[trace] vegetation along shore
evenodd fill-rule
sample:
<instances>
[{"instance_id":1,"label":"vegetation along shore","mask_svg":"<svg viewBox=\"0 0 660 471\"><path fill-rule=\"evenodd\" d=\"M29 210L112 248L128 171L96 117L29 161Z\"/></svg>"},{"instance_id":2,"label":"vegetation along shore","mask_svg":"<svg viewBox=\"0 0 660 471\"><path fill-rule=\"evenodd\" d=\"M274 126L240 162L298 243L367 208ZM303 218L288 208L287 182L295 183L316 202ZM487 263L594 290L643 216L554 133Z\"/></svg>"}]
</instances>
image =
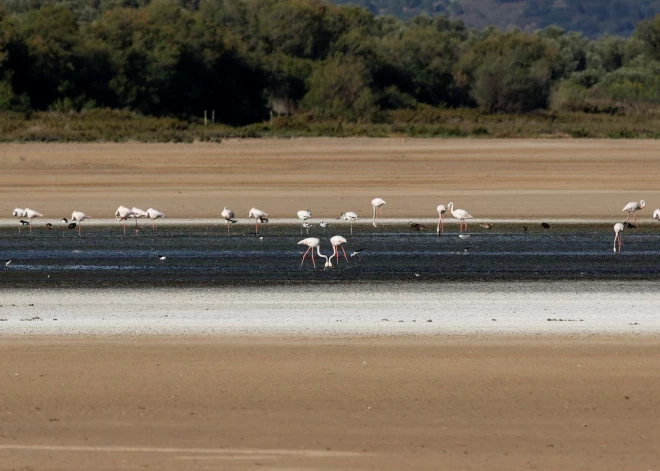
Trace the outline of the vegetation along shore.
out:
<instances>
[{"instance_id":1,"label":"vegetation along shore","mask_svg":"<svg viewBox=\"0 0 660 471\"><path fill-rule=\"evenodd\" d=\"M163 0L107 3L5 2L0 8L0 141L151 141L168 142L217 141L227 137L351 136L484 137L588 137L627 138L660 136L660 41L660 16L637 23L631 36L587 36L552 26L532 32L491 28L475 29L445 16L418 16L405 20L389 16L376 16L365 9L312 0L213 0L197 2Z\"/></svg>"}]
</instances>

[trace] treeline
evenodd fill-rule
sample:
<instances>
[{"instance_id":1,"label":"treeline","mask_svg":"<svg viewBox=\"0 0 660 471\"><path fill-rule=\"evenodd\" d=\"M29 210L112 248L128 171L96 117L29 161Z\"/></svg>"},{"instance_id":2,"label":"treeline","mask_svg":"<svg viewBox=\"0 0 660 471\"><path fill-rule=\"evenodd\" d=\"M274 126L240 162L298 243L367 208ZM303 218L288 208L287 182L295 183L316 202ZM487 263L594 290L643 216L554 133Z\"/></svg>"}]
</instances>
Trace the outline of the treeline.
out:
<instances>
[{"instance_id":1,"label":"treeline","mask_svg":"<svg viewBox=\"0 0 660 471\"><path fill-rule=\"evenodd\" d=\"M326 122L383 125L436 119L438 110L470 109L484 114L559 113L571 112L612 115L654 113L660 103L660 16L639 23L632 38L610 37L594 40L552 26L536 32L467 29L462 22L421 16L405 21L390 17L379 17L357 7L335 5L317 0L122 0L72 1L7 0L0 7L0 112L20 113L27 121L35 113L45 111L67 113L106 109L159 118L170 117L191 121L199 120L205 110L214 110L215 122L237 127L270 121L271 116L287 116L278 122Z\"/></svg>"}]
</instances>

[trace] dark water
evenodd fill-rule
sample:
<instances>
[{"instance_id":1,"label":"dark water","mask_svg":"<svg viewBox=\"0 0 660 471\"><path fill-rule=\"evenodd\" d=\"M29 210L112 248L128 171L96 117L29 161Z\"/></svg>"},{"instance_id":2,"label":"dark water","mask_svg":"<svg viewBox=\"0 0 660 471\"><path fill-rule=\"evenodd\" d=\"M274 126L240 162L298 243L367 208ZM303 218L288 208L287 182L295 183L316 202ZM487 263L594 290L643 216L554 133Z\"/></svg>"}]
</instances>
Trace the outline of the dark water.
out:
<instances>
[{"instance_id":1,"label":"dark water","mask_svg":"<svg viewBox=\"0 0 660 471\"><path fill-rule=\"evenodd\" d=\"M660 226L649 225L624 232L623 254L615 255L612 250L613 234L611 225L563 225L544 229L534 224L524 233L519 225L497 225L490 231L472 224L469 239L460 239L455 230L439 237L433 232L415 233L406 225L391 225L374 230L365 226L355 227L353 236L343 226L340 233L348 239L347 252L363 247L364 260L351 257L348 264L342 258L337 269L323 269L324 260L316 256L317 268L313 269L309 260L301 269L300 262L304 247L296 244L301 239L299 226L262 226L263 240L250 234L245 226L237 227L229 238L220 227L169 227L162 225L154 231L146 228L138 235L131 233L124 237L117 227L86 227L80 239L77 232L61 229L52 231L36 230L30 235L8 228L0 229L0 260L13 259L10 269L0 265L0 287L135 286L195 286L376 281L495 281L580 279L585 280L660 280ZM322 238L322 253L331 254L328 238L340 231L335 228L324 236L322 230L316 228L309 236ZM168 256L163 264L158 259L159 255Z\"/></svg>"}]
</instances>

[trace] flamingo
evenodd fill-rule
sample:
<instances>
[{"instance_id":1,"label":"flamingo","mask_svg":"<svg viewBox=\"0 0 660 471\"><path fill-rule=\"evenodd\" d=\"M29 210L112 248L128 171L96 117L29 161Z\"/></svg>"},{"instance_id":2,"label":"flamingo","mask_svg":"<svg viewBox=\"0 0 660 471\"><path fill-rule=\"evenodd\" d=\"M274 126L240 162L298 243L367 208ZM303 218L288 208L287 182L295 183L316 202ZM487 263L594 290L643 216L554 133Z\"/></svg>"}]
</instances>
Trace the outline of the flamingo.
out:
<instances>
[{"instance_id":1,"label":"flamingo","mask_svg":"<svg viewBox=\"0 0 660 471\"><path fill-rule=\"evenodd\" d=\"M149 208L146 212L146 217L150 219L152 219L152 227L155 231L155 220L162 217L166 217L167 216L163 213L153 208Z\"/></svg>"},{"instance_id":2,"label":"flamingo","mask_svg":"<svg viewBox=\"0 0 660 471\"><path fill-rule=\"evenodd\" d=\"M77 221L78 225L79 233L79 237L81 237L81 232L82 224L81 226L82 221L86 220L87 219L91 219L91 217L90 217L83 212L79 211L73 211L71 218L72 221Z\"/></svg>"},{"instance_id":3,"label":"flamingo","mask_svg":"<svg viewBox=\"0 0 660 471\"><path fill-rule=\"evenodd\" d=\"M346 213L342 213L338 219L349 221L351 224L350 223L351 236L353 233L352 226L352 222L354 222L358 220L358 215L354 212L344 212Z\"/></svg>"},{"instance_id":4,"label":"flamingo","mask_svg":"<svg viewBox=\"0 0 660 471\"><path fill-rule=\"evenodd\" d=\"M468 219L473 218L467 211L460 209L454 210L453 202L448 203L448 207L454 218L459 219L460 222L459 227L459 232L461 232L464 224L467 231L467 224L464 219Z\"/></svg>"},{"instance_id":5,"label":"flamingo","mask_svg":"<svg viewBox=\"0 0 660 471\"><path fill-rule=\"evenodd\" d=\"M24 217L25 217L29 218L29 222L30 234L32 228L31 223L32 219L38 217L43 217L43 214L42 214L37 211L33 210L29 208L25 208L24 213Z\"/></svg>"},{"instance_id":6,"label":"flamingo","mask_svg":"<svg viewBox=\"0 0 660 471\"><path fill-rule=\"evenodd\" d=\"M656 209L653 214L653 219L659 220L660 222L660 209Z\"/></svg>"},{"instance_id":7,"label":"flamingo","mask_svg":"<svg viewBox=\"0 0 660 471\"><path fill-rule=\"evenodd\" d=\"M308 229L312 226L310 224L308 228L305 224L305 221L312 218L312 213L308 210L301 210L297 212L297 217L303 221L303 223L301 229L301 236L302 234L302 229L304 228Z\"/></svg>"},{"instance_id":8,"label":"flamingo","mask_svg":"<svg viewBox=\"0 0 660 471\"><path fill-rule=\"evenodd\" d=\"M330 242L333 247L333 255L329 258L331 263L332 258L336 256L337 258L337 265L338 267L339 255L339 247L341 247L345 257L346 262L348 262L347 254L342 244L348 243L344 237L337 235L330 238Z\"/></svg>"},{"instance_id":9,"label":"flamingo","mask_svg":"<svg viewBox=\"0 0 660 471\"><path fill-rule=\"evenodd\" d=\"M437 211L439 215L439 219L437 229L437 234L439 235L444 232L444 216L446 212L447 208L445 207L446 206L441 204L437 206Z\"/></svg>"},{"instance_id":10,"label":"flamingo","mask_svg":"<svg viewBox=\"0 0 660 471\"><path fill-rule=\"evenodd\" d=\"M142 217L147 217L147 212L139 208L135 207L134 207L130 210L133 214L133 216L132 216L135 220L135 226L136 234L139 232L138 227L137 220Z\"/></svg>"},{"instance_id":11,"label":"flamingo","mask_svg":"<svg viewBox=\"0 0 660 471\"><path fill-rule=\"evenodd\" d=\"M628 212L628 218L627 216L626 222L628 222L631 211L632 212L634 216L634 221L636 226L637 225L636 218L636 211L644 208L646 204L644 200L640 200L639 202L630 202L621 210L624 212Z\"/></svg>"},{"instance_id":12,"label":"flamingo","mask_svg":"<svg viewBox=\"0 0 660 471\"><path fill-rule=\"evenodd\" d=\"M259 209L255 208L252 208L249 212L249 218L255 218L255 233L258 234L258 226L260 222L263 223L267 223L269 215L263 211Z\"/></svg>"},{"instance_id":13,"label":"flamingo","mask_svg":"<svg viewBox=\"0 0 660 471\"><path fill-rule=\"evenodd\" d=\"M133 218L134 216L133 212L128 208L123 206L121 206L115 211L115 216L118 221L123 221L123 225L122 223L124 235L126 235L126 222L128 218Z\"/></svg>"},{"instance_id":14,"label":"flamingo","mask_svg":"<svg viewBox=\"0 0 660 471\"><path fill-rule=\"evenodd\" d=\"M614 240L614 248L613 246L614 253L617 253L617 241L618 243L618 250L621 254L622 237L621 233L624 231L625 227L626 226L622 223L616 223L614 226L615 237Z\"/></svg>"},{"instance_id":15,"label":"flamingo","mask_svg":"<svg viewBox=\"0 0 660 471\"><path fill-rule=\"evenodd\" d=\"M225 219L227 226L227 234L229 237L230 229L230 223L235 223L238 221L234 219L235 214L233 210L229 209L225 206L221 214L224 219Z\"/></svg>"},{"instance_id":16,"label":"flamingo","mask_svg":"<svg viewBox=\"0 0 660 471\"><path fill-rule=\"evenodd\" d=\"M19 208L15 208L13 211L12 216L22 218L27 216L25 209ZM22 226L19 222L19 235L21 232L21 226Z\"/></svg>"},{"instance_id":17,"label":"flamingo","mask_svg":"<svg viewBox=\"0 0 660 471\"><path fill-rule=\"evenodd\" d=\"M307 250L303 255L301 263L301 267L304 263L304 260L307 254L311 249L311 257L315 269L314 250L312 249L316 248L319 256L326 258L325 267L332 267L331 260L325 255L320 252L320 239L311 237L304 239L298 242L298 245L304 245L309 246Z\"/></svg>"},{"instance_id":18,"label":"flamingo","mask_svg":"<svg viewBox=\"0 0 660 471\"><path fill-rule=\"evenodd\" d=\"M371 202L373 209L373 216L372 223L374 227L377 227L376 220L378 210L379 212L380 210L380 215L382 220L382 206L386 204L386 203L383 199L379 198L374 198Z\"/></svg>"}]
</instances>

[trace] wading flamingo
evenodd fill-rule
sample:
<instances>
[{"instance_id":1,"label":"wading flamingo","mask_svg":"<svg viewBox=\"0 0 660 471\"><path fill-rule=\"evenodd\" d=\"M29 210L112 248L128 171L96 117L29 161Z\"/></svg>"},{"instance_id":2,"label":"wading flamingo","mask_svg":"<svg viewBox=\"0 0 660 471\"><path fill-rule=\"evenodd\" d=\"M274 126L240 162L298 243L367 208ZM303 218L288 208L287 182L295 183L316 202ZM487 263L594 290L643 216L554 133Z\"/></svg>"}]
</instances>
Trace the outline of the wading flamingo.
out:
<instances>
[{"instance_id":1,"label":"wading flamingo","mask_svg":"<svg viewBox=\"0 0 660 471\"><path fill-rule=\"evenodd\" d=\"M29 219L29 223L30 233L32 228L31 223L32 219L38 217L43 217L43 214L42 214L37 211L33 210L29 208L25 208L24 213L24 217L26 217Z\"/></svg>"},{"instance_id":2,"label":"wading flamingo","mask_svg":"<svg viewBox=\"0 0 660 471\"><path fill-rule=\"evenodd\" d=\"M333 236L330 240L331 244L333 247L333 254L330 258L330 263L333 257L337 257L336 265L338 266L339 256L339 248L341 248L345 257L346 262L348 262L348 258L345 250L342 244L348 243L344 237L336 235L338 236Z\"/></svg>"},{"instance_id":3,"label":"wading flamingo","mask_svg":"<svg viewBox=\"0 0 660 471\"><path fill-rule=\"evenodd\" d=\"M81 237L82 221L86 220L87 219L91 219L91 217L90 217L83 212L79 211L73 211L71 218L72 221L76 221L78 225L79 233L79 237Z\"/></svg>"},{"instance_id":4,"label":"wading flamingo","mask_svg":"<svg viewBox=\"0 0 660 471\"><path fill-rule=\"evenodd\" d=\"M147 218L152 219L152 227L155 231L155 220L162 217L166 217L167 216L163 213L153 208L149 208L146 212L146 216Z\"/></svg>"},{"instance_id":5,"label":"wading flamingo","mask_svg":"<svg viewBox=\"0 0 660 471\"><path fill-rule=\"evenodd\" d=\"M621 210L624 212L628 212L628 216L626 220L627 223L631 214L629 213L633 213L634 217L634 221L635 225L637 225L636 218L636 211L644 208L646 204L644 200L640 200L639 202L630 202Z\"/></svg>"},{"instance_id":6,"label":"wading flamingo","mask_svg":"<svg viewBox=\"0 0 660 471\"><path fill-rule=\"evenodd\" d=\"M613 249L614 253L617 253L617 241L618 243L618 252L621 253L622 239L622 234L620 234L624 231L625 227L626 226L622 223L616 223L614 226L614 234L615 232L614 244Z\"/></svg>"},{"instance_id":7,"label":"wading flamingo","mask_svg":"<svg viewBox=\"0 0 660 471\"><path fill-rule=\"evenodd\" d=\"M13 211L12 216L22 218L27 216L25 209L19 208L15 208ZM19 221L19 234L21 233L21 229L22 225Z\"/></svg>"},{"instance_id":8,"label":"wading flamingo","mask_svg":"<svg viewBox=\"0 0 660 471\"><path fill-rule=\"evenodd\" d=\"M312 218L312 213L308 210L301 210L297 212L297 217L303 221L303 223L301 229L301 236L303 228L307 229L307 233L311 225L306 226L305 221Z\"/></svg>"},{"instance_id":9,"label":"wading flamingo","mask_svg":"<svg viewBox=\"0 0 660 471\"><path fill-rule=\"evenodd\" d=\"M143 217L147 217L147 212L139 208L135 207L133 207L131 211L134 215L132 216L135 220L135 225L136 235L139 231L137 221L139 218Z\"/></svg>"},{"instance_id":10,"label":"wading flamingo","mask_svg":"<svg viewBox=\"0 0 660 471\"><path fill-rule=\"evenodd\" d=\"M225 219L227 227L227 234L229 237L230 231L230 223L232 224L237 222L238 221L234 219L235 215L234 211L225 207L224 208L221 214L224 219Z\"/></svg>"},{"instance_id":11,"label":"wading flamingo","mask_svg":"<svg viewBox=\"0 0 660 471\"><path fill-rule=\"evenodd\" d=\"M301 267L304 263L304 261L307 254L311 249L311 256L314 268L315 268L314 251L315 247L319 256L326 258L325 267L332 267L331 260L325 255L320 252L320 239L311 237L304 239L298 242L298 245L304 245L309 246L307 250L303 255L301 263Z\"/></svg>"},{"instance_id":12,"label":"wading flamingo","mask_svg":"<svg viewBox=\"0 0 660 471\"><path fill-rule=\"evenodd\" d=\"M374 198L371 202L373 209L373 216L372 223L374 227L377 227L377 223L376 220L378 212L380 212L380 216L382 220L382 206L386 204L386 203L383 199L379 198Z\"/></svg>"},{"instance_id":13,"label":"wading flamingo","mask_svg":"<svg viewBox=\"0 0 660 471\"><path fill-rule=\"evenodd\" d=\"M122 206L121 206L115 211L115 216L118 221L123 221L123 225L122 223L124 235L126 235L126 222L128 218L133 218L134 216L133 212L129 208Z\"/></svg>"},{"instance_id":14,"label":"wading flamingo","mask_svg":"<svg viewBox=\"0 0 660 471\"><path fill-rule=\"evenodd\" d=\"M465 227L466 231L468 226L464 219L469 219L474 218L467 211L460 209L453 210L455 209L452 201L448 205L449 210L452 214L454 218L459 219L459 232L462 232L463 224Z\"/></svg>"},{"instance_id":15,"label":"wading flamingo","mask_svg":"<svg viewBox=\"0 0 660 471\"><path fill-rule=\"evenodd\" d=\"M255 233L258 234L258 227L260 222L263 223L267 223L269 215L263 211L259 209L255 208L252 208L249 212L249 218L255 218Z\"/></svg>"},{"instance_id":16,"label":"wading flamingo","mask_svg":"<svg viewBox=\"0 0 660 471\"><path fill-rule=\"evenodd\" d=\"M437 229L437 234L439 235L444 232L444 216L446 212L447 208L445 207L446 206L441 204L437 206L437 211L439 215L439 217Z\"/></svg>"},{"instance_id":17,"label":"wading flamingo","mask_svg":"<svg viewBox=\"0 0 660 471\"><path fill-rule=\"evenodd\" d=\"M660 222L660 209L656 209L653 214L653 219L659 220Z\"/></svg>"},{"instance_id":18,"label":"wading flamingo","mask_svg":"<svg viewBox=\"0 0 660 471\"><path fill-rule=\"evenodd\" d=\"M350 223L351 236L353 233L352 226L352 222L354 222L358 220L358 215L354 212L344 212L346 213L342 213L338 219L349 221L351 224Z\"/></svg>"}]
</instances>

